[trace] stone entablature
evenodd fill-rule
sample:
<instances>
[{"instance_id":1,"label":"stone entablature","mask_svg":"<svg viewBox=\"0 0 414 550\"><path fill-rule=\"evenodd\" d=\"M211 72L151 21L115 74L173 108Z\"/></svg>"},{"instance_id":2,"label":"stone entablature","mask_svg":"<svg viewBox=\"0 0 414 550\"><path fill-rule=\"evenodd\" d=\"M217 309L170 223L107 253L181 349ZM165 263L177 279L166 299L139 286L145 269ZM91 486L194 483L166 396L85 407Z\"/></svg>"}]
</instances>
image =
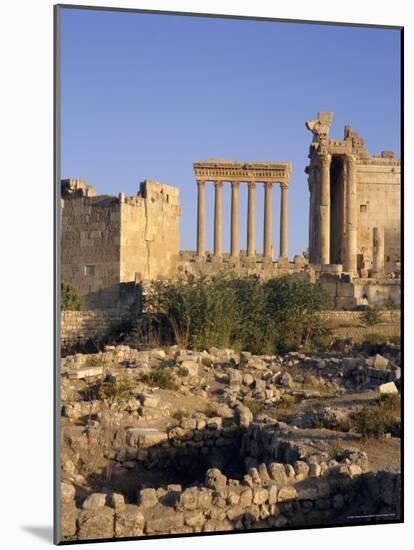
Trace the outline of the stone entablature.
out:
<instances>
[{"instance_id":1,"label":"stone entablature","mask_svg":"<svg viewBox=\"0 0 414 550\"><path fill-rule=\"evenodd\" d=\"M259 183L289 183L290 178L292 171L292 166L290 162L283 163L271 162L264 162L230 161L219 159L213 159L204 161L194 161L194 172L197 179L201 179L205 181L233 181Z\"/></svg>"}]
</instances>

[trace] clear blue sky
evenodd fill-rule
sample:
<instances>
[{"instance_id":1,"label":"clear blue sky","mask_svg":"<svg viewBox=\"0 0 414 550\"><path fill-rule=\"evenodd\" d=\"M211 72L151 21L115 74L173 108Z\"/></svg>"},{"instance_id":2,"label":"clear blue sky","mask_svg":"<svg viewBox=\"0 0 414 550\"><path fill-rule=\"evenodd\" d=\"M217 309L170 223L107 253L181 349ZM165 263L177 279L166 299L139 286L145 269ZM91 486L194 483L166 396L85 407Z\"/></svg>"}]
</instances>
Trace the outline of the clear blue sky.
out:
<instances>
[{"instance_id":1,"label":"clear blue sky","mask_svg":"<svg viewBox=\"0 0 414 550\"><path fill-rule=\"evenodd\" d=\"M305 120L315 118L317 111L334 111L334 118L330 136L342 138L344 125L349 124L364 137L371 154L388 148L400 154L400 59L398 30L361 28L103 11L64 9L62 13L61 45L62 77L62 178L80 178L95 186L98 194L136 194L139 182L146 178L180 187L181 198L181 249L195 249L197 191L192 169L192 161L217 157L238 160L292 161L293 171L289 193L289 256L300 253L308 246L308 193L305 169L311 136L305 127ZM224 250L229 250L230 228L230 187L227 183L224 191L223 204ZM246 248L247 188L240 191L240 247ZM213 185L207 188L207 248L213 249ZM276 185L273 192L275 258L279 251L279 189ZM263 190L257 189L257 249L262 248Z\"/></svg>"}]
</instances>

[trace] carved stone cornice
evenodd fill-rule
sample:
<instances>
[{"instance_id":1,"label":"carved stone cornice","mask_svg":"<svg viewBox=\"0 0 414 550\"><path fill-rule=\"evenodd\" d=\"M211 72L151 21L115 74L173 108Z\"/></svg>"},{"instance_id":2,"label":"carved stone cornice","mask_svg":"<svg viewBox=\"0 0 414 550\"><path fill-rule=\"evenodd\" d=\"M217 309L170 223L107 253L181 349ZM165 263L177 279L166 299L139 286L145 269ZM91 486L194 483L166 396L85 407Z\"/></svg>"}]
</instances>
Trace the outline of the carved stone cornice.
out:
<instances>
[{"instance_id":1,"label":"carved stone cornice","mask_svg":"<svg viewBox=\"0 0 414 550\"><path fill-rule=\"evenodd\" d=\"M287 162L283 163L275 162L258 162L230 161L219 159L212 159L210 160L194 162L194 172L197 180L199 178L210 181L214 181L219 180L233 182L231 181L248 182L289 183L292 167L291 163Z\"/></svg>"}]
</instances>

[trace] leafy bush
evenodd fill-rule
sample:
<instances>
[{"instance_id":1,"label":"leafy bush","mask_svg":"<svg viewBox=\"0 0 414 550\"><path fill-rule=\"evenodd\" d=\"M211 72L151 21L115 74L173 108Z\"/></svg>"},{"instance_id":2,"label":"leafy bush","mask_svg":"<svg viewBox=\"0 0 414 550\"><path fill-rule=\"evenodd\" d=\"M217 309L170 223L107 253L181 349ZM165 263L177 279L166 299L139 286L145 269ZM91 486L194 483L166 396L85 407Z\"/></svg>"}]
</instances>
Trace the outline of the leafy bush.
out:
<instances>
[{"instance_id":1,"label":"leafy bush","mask_svg":"<svg viewBox=\"0 0 414 550\"><path fill-rule=\"evenodd\" d=\"M390 433L397 437L401 437L401 402L399 394L382 395L374 405L364 407L361 411L353 415L353 419L355 423L355 427L358 432L367 437L374 437L379 438L384 437L385 433Z\"/></svg>"},{"instance_id":2,"label":"leafy bush","mask_svg":"<svg viewBox=\"0 0 414 550\"><path fill-rule=\"evenodd\" d=\"M181 377L185 377L189 375L189 371L187 367L181 366L177 368L177 371L179 376Z\"/></svg>"},{"instance_id":3,"label":"leafy bush","mask_svg":"<svg viewBox=\"0 0 414 550\"><path fill-rule=\"evenodd\" d=\"M399 305L390 298L388 298L384 301L383 307L387 310L400 310L400 305Z\"/></svg>"},{"instance_id":4,"label":"leafy bush","mask_svg":"<svg viewBox=\"0 0 414 550\"><path fill-rule=\"evenodd\" d=\"M185 418L187 418L189 417L189 413L186 411L182 409L177 409L177 410L173 412L171 416L175 419L175 420L180 421Z\"/></svg>"},{"instance_id":5,"label":"leafy bush","mask_svg":"<svg viewBox=\"0 0 414 550\"><path fill-rule=\"evenodd\" d=\"M239 277L221 274L210 278L204 275L195 276L191 275L175 281L153 281L146 289L143 308L145 312L137 323L138 330L143 336L143 341L148 341L146 334L152 335L156 332L158 341L167 344L175 343L184 348L203 349L214 346L221 347L230 347L255 353L274 353L314 345L327 331L319 312L326 307L327 301L326 293L319 284L313 284L307 278L294 276L285 276L264 281L255 276L249 277Z\"/></svg>"},{"instance_id":6,"label":"leafy bush","mask_svg":"<svg viewBox=\"0 0 414 550\"><path fill-rule=\"evenodd\" d=\"M262 412L264 408L263 402L257 399L245 399L243 402L244 405L249 408L249 409L253 415L256 415Z\"/></svg>"},{"instance_id":7,"label":"leafy bush","mask_svg":"<svg viewBox=\"0 0 414 550\"><path fill-rule=\"evenodd\" d=\"M141 375L140 380L149 386L154 387L158 387L164 389L169 389L176 390L177 386L174 375L173 370L169 367L156 367L149 372Z\"/></svg>"},{"instance_id":8,"label":"leafy bush","mask_svg":"<svg viewBox=\"0 0 414 550\"><path fill-rule=\"evenodd\" d=\"M215 405L209 403L206 407L203 412L204 413L206 417L211 418L219 416L218 411Z\"/></svg>"},{"instance_id":9,"label":"leafy bush","mask_svg":"<svg viewBox=\"0 0 414 550\"><path fill-rule=\"evenodd\" d=\"M86 358L84 363L84 367L90 367L101 366L102 364L102 359L94 355L91 355Z\"/></svg>"},{"instance_id":10,"label":"leafy bush","mask_svg":"<svg viewBox=\"0 0 414 550\"><path fill-rule=\"evenodd\" d=\"M76 311L83 310L84 306L83 301L78 290L74 287L68 283L62 282L61 285L61 310Z\"/></svg>"},{"instance_id":11,"label":"leafy bush","mask_svg":"<svg viewBox=\"0 0 414 550\"><path fill-rule=\"evenodd\" d=\"M112 379L107 381L102 382L99 388L99 395L100 399L109 401L110 403L119 404L123 403L129 400L133 395L134 384L127 378L122 378L117 380Z\"/></svg>"},{"instance_id":12,"label":"leafy bush","mask_svg":"<svg viewBox=\"0 0 414 550\"><path fill-rule=\"evenodd\" d=\"M381 333L370 333L365 336L364 340L361 344L361 350L365 351L370 355L374 355L377 353L381 353L389 338L385 334Z\"/></svg>"},{"instance_id":13,"label":"leafy bush","mask_svg":"<svg viewBox=\"0 0 414 550\"><path fill-rule=\"evenodd\" d=\"M297 402L297 398L293 395L283 394L280 399L276 402L276 408L279 409L287 408L296 403Z\"/></svg>"},{"instance_id":14,"label":"leafy bush","mask_svg":"<svg viewBox=\"0 0 414 550\"><path fill-rule=\"evenodd\" d=\"M381 322L381 315L378 309L374 307L367 307L367 308L364 312L361 317L362 321L365 326L372 326Z\"/></svg>"},{"instance_id":15,"label":"leafy bush","mask_svg":"<svg viewBox=\"0 0 414 550\"><path fill-rule=\"evenodd\" d=\"M339 463L345 456L345 451L340 445L339 439L338 438L329 450L329 458L335 460Z\"/></svg>"}]
</instances>

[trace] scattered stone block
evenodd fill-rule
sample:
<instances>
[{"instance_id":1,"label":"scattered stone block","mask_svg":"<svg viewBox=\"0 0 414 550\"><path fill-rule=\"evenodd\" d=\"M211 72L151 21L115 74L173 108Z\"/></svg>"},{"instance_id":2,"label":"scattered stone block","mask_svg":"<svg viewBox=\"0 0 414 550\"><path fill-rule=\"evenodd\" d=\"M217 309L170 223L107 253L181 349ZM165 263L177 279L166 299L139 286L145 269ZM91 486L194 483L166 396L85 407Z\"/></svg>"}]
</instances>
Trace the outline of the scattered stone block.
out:
<instances>
[{"instance_id":1,"label":"scattered stone block","mask_svg":"<svg viewBox=\"0 0 414 550\"><path fill-rule=\"evenodd\" d=\"M398 390L394 382L389 382L387 383L381 384L379 387L379 393L383 395L386 394L398 394Z\"/></svg>"},{"instance_id":2,"label":"scattered stone block","mask_svg":"<svg viewBox=\"0 0 414 550\"><path fill-rule=\"evenodd\" d=\"M219 469L215 468L207 469L205 482L207 487L219 492L224 490L227 482L227 478L221 473Z\"/></svg>"},{"instance_id":3,"label":"scattered stone block","mask_svg":"<svg viewBox=\"0 0 414 550\"><path fill-rule=\"evenodd\" d=\"M101 377L103 374L103 366L94 366L90 367L82 367L77 369L69 370L68 375L70 379L75 379L79 380L82 379L86 379L96 377Z\"/></svg>"},{"instance_id":4,"label":"scattered stone block","mask_svg":"<svg viewBox=\"0 0 414 550\"><path fill-rule=\"evenodd\" d=\"M117 510L115 514L115 537L123 537L140 536L142 535L145 522L144 516L137 506L132 505L128 505L122 510Z\"/></svg>"},{"instance_id":5,"label":"scattered stone block","mask_svg":"<svg viewBox=\"0 0 414 550\"><path fill-rule=\"evenodd\" d=\"M66 482L61 482L61 495L60 493L62 505L63 504L65 504L73 502L75 495L76 491L74 486L70 483Z\"/></svg>"},{"instance_id":6,"label":"scattered stone block","mask_svg":"<svg viewBox=\"0 0 414 550\"><path fill-rule=\"evenodd\" d=\"M142 489L138 491L138 504L143 508L150 508L158 504L158 500L157 495L155 489L151 488L145 488L147 489Z\"/></svg>"},{"instance_id":7,"label":"scattered stone block","mask_svg":"<svg viewBox=\"0 0 414 550\"><path fill-rule=\"evenodd\" d=\"M125 509L126 506L124 496L121 494L117 493L113 493L109 496L108 503L109 505L119 511Z\"/></svg>"},{"instance_id":8,"label":"scattered stone block","mask_svg":"<svg viewBox=\"0 0 414 550\"><path fill-rule=\"evenodd\" d=\"M78 520L78 538L81 540L97 539L114 538L114 520L113 522L114 511L110 508L104 507L96 510L83 510L80 514Z\"/></svg>"},{"instance_id":9,"label":"scattered stone block","mask_svg":"<svg viewBox=\"0 0 414 550\"><path fill-rule=\"evenodd\" d=\"M297 495L297 491L296 491L295 487L294 487L290 485L285 485L279 489L278 496L278 502L283 502L296 499Z\"/></svg>"},{"instance_id":10,"label":"scattered stone block","mask_svg":"<svg viewBox=\"0 0 414 550\"><path fill-rule=\"evenodd\" d=\"M167 508L158 515L154 517L147 519L145 526L145 530L147 534L162 533L166 534L175 531L183 532L184 524L184 516L183 512L179 512L169 511Z\"/></svg>"},{"instance_id":11,"label":"scattered stone block","mask_svg":"<svg viewBox=\"0 0 414 550\"><path fill-rule=\"evenodd\" d=\"M373 365L375 368L380 369L387 369L389 364L389 360L381 355L380 354L376 354L374 358Z\"/></svg>"},{"instance_id":12,"label":"scattered stone block","mask_svg":"<svg viewBox=\"0 0 414 550\"><path fill-rule=\"evenodd\" d=\"M279 463L272 463L268 465L268 469L270 477L275 481L277 486L283 486L287 484L287 477L284 465Z\"/></svg>"},{"instance_id":13,"label":"scattered stone block","mask_svg":"<svg viewBox=\"0 0 414 550\"><path fill-rule=\"evenodd\" d=\"M155 446L160 444L168 440L168 436L166 432L164 432L151 428L129 428L127 431L127 443L131 446L137 445L139 448L143 449Z\"/></svg>"},{"instance_id":14,"label":"scattered stone block","mask_svg":"<svg viewBox=\"0 0 414 550\"><path fill-rule=\"evenodd\" d=\"M244 428L248 428L253 421L253 415L249 408L243 405L238 405L235 409L235 418L238 425L239 426Z\"/></svg>"},{"instance_id":15,"label":"scattered stone block","mask_svg":"<svg viewBox=\"0 0 414 550\"><path fill-rule=\"evenodd\" d=\"M96 510L105 506L106 502L107 495L104 493L91 493L93 494L89 495L83 503L82 507L86 510Z\"/></svg>"}]
</instances>

